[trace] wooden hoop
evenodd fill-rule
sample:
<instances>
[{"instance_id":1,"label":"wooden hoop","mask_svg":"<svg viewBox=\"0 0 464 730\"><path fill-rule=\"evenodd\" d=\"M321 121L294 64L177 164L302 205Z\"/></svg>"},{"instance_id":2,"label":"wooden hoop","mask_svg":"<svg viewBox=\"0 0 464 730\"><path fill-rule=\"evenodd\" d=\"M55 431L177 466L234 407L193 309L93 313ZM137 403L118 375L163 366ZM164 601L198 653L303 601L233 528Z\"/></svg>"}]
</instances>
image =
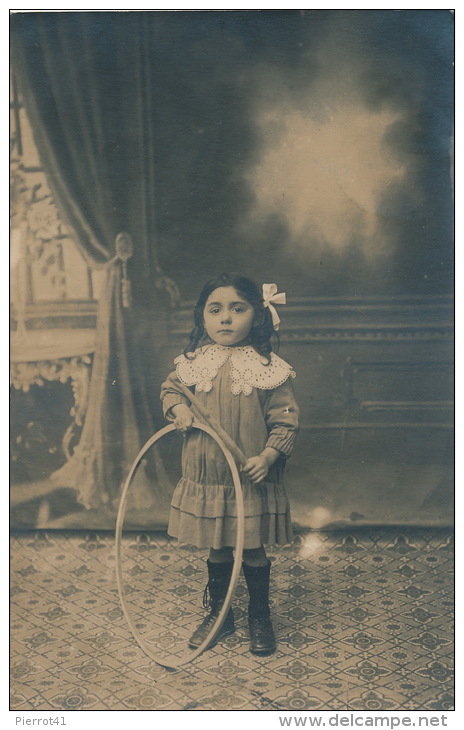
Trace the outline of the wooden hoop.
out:
<instances>
[{"instance_id":1,"label":"wooden hoop","mask_svg":"<svg viewBox=\"0 0 464 730\"><path fill-rule=\"evenodd\" d=\"M139 634L133 622L125 600L122 571L121 552L121 539L127 501L127 497L131 484L144 456L150 447L166 434L176 430L175 426L171 424L163 428L153 435L144 445L135 459L128 475L121 494L115 531L116 571L117 585L121 606L132 633L139 647L152 659L159 665L170 668L174 668L185 665L195 659L207 648L217 635L228 613L240 572L242 559L244 539L244 509L243 494L239 474L234 460L230 451L215 432L209 427L195 420L192 427L205 432L217 442L225 457L231 471L235 490L237 511L237 524L234 563L227 593L221 610L209 634L202 644L194 650L185 651L180 657L171 656L164 659L159 659L149 646Z\"/></svg>"}]
</instances>

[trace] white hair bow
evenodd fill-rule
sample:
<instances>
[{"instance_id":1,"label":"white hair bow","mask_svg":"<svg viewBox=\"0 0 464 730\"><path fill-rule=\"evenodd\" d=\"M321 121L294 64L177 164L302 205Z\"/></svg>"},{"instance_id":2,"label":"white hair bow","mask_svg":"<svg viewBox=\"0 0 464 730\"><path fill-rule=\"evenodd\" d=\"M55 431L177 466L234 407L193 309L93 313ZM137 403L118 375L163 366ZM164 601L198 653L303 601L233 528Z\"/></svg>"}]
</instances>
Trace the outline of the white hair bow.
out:
<instances>
[{"instance_id":1,"label":"white hair bow","mask_svg":"<svg viewBox=\"0 0 464 730\"><path fill-rule=\"evenodd\" d=\"M273 304L286 304L286 293L277 293L277 286L274 282L270 284L263 284L262 288L263 294L264 306L269 308L272 318L272 322L275 330L279 330L280 318Z\"/></svg>"}]
</instances>

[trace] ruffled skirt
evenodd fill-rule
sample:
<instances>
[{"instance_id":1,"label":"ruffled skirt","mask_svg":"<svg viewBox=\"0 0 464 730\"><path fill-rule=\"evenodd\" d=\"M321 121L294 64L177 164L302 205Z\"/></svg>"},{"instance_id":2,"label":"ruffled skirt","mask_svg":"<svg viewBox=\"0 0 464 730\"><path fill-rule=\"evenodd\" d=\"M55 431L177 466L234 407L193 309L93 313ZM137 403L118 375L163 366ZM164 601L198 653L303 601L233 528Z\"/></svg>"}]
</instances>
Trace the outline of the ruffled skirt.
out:
<instances>
[{"instance_id":1,"label":"ruffled skirt","mask_svg":"<svg viewBox=\"0 0 464 730\"><path fill-rule=\"evenodd\" d=\"M237 510L235 488L229 485L207 486L182 477L173 494L171 505L168 534L182 542L202 548L211 548L234 547L236 543L237 519ZM283 485L265 482L254 484L244 480L242 487L244 501L245 525L244 548L251 549L270 544L288 544L293 538L289 502Z\"/></svg>"}]
</instances>

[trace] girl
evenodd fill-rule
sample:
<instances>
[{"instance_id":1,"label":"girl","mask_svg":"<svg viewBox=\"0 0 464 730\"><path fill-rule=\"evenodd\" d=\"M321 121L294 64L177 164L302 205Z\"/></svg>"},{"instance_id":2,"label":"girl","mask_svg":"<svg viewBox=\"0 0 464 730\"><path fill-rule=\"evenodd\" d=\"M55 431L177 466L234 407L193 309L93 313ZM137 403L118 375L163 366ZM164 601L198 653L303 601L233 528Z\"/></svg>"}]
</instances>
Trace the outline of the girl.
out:
<instances>
[{"instance_id":1,"label":"girl","mask_svg":"<svg viewBox=\"0 0 464 730\"><path fill-rule=\"evenodd\" d=\"M271 654L276 647L269 607L270 562L264 548L265 544L291 542L292 533L289 504L282 482L285 460L291 453L298 427L299 411L295 401L292 380L295 374L289 365L272 351L279 319L271 301L285 303L285 295L276 295L276 285L263 285L263 297L254 281L237 274L223 274L204 286L194 310L194 325L188 346L175 361L176 369L162 385L161 396L165 415L185 437L182 460L182 476L173 494L168 533L182 542L209 548L208 577L203 606L211 610L189 640L189 647L196 648L205 640L221 609L227 591L232 570L236 530L235 490L227 463L217 444L205 433L191 428L194 416L184 390L179 385L179 381L190 388L216 421L221 425L248 458L241 474L245 508L245 535L242 567L249 593L248 620L252 652L259 655ZM235 631L233 612L230 608L216 641Z\"/></svg>"}]
</instances>

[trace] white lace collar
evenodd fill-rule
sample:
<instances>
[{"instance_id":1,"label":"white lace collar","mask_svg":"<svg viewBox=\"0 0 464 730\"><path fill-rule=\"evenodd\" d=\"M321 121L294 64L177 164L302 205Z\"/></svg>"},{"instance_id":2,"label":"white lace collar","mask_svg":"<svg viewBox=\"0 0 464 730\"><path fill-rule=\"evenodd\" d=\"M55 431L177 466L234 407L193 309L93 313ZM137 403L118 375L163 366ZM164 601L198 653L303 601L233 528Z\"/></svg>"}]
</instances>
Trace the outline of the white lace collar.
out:
<instances>
[{"instance_id":1,"label":"white lace collar","mask_svg":"<svg viewBox=\"0 0 464 730\"><path fill-rule=\"evenodd\" d=\"M177 377L181 382L188 386L195 386L198 391L210 392L212 383L222 365L229 359L230 365L231 391L235 396L241 393L247 395L251 394L253 388L264 389L273 389L285 382L288 378L296 375L290 365L273 353L270 354L271 360L270 364L266 365L267 359L261 356L250 346L227 347L216 344L211 344L196 350L193 359L187 359L183 354L175 359Z\"/></svg>"}]
</instances>

